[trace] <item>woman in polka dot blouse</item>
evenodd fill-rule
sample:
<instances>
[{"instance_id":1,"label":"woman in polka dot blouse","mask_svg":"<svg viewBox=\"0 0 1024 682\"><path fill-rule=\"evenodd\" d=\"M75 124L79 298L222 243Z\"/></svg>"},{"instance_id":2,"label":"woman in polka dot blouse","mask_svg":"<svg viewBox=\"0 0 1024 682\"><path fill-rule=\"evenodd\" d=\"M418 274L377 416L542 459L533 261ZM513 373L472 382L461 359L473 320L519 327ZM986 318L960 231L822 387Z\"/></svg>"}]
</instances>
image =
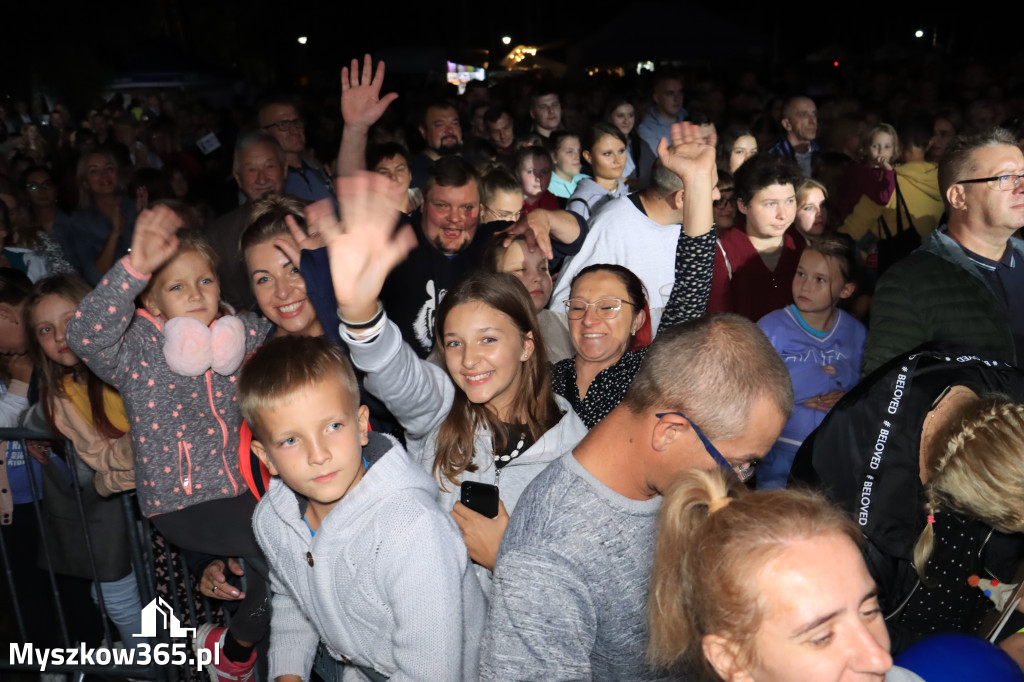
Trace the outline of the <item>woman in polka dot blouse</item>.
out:
<instances>
[{"instance_id":1,"label":"woman in polka dot blouse","mask_svg":"<svg viewBox=\"0 0 1024 682\"><path fill-rule=\"evenodd\" d=\"M982 621L991 621L1004 605L997 595L987 596L970 576L1012 583L1024 552L1024 428L1024 372L1008 365L967 354L924 351L895 358L860 383L842 399L798 451L789 482L817 484L857 521L866 538L865 559L881 591L881 601L896 653L918 639L936 632L982 633ZM1015 632L1022 626L1011 620L1004 632Z\"/></svg>"}]
</instances>

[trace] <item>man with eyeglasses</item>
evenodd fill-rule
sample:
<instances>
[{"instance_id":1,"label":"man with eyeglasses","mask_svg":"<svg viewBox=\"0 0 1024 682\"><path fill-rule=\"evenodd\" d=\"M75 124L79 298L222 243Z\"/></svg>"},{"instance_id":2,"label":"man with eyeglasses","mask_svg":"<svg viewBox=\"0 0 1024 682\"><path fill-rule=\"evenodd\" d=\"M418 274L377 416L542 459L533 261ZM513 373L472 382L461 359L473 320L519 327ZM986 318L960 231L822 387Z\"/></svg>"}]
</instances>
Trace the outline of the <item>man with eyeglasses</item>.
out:
<instances>
[{"instance_id":1,"label":"man with eyeglasses","mask_svg":"<svg viewBox=\"0 0 1024 682\"><path fill-rule=\"evenodd\" d=\"M308 158L313 155L306 148L305 123L294 104L287 101L269 101L259 109L258 122L260 128L274 137L278 141L285 153L288 170L284 192L308 201L314 201L334 197L333 185L322 169Z\"/></svg>"},{"instance_id":2,"label":"man with eyeglasses","mask_svg":"<svg viewBox=\"0 0 1024 682\"><path fill-rule=\"evenodd\" d=\"M665 329L652 344L623 402L589 432L574 450L550 464L524 491L505 531L497 559L488 618L481 647L481 680L660 680L646 665L646 604L655 537L656 518L662 497L683 470L724 468L741 481L752 477L753 463L771 448L793 408L791 379L779 355L755 324L737 315L707 316Z\"/></svg>"},{"instance_id":3,"label":"man with eyeglasses","mask_svg":"<svg viewBox=\"0 0 1024 682\"><path fill-rule=\"evenodd\" d=\"M1024 245L1011 236L1024 225L1024 157L1011 132L998 128L983 134L957 136L951 141L939 166L939 185L948 213L948 223L932 233L920 248L894 266L880 279L872 305L872 320L864 356L864 374L872 371L886 361L921 344L956 345L977 355L1016 364L1021 360L1024 347Z\"/></svg>"}]
</instances>

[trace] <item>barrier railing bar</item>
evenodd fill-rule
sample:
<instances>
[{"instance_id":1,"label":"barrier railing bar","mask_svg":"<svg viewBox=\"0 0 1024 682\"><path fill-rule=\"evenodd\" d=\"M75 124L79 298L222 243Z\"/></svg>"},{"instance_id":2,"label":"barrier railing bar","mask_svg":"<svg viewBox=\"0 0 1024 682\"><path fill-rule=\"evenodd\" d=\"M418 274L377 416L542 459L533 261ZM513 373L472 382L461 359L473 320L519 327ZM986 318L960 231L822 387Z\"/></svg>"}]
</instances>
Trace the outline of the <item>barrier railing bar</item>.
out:
<instances>
[{"instance_id":1,"label":"barrier railing bar","mask_svg":"<svg viewBox=\"0 0 1024 682\"><path fill-rule=\"evenodd\" d=\"M95 555L84 507L77 468L77 464L74 460L78 456L71 448L70 452L68 466L72 480L72 484L79 513L79 518L82 529L85 544L94 581L94 587L101 616L101 621L105 639L109 646L113 647L114 640L108 622L108 615L101 581L95 559ZM66 447L72 447L69 440ZM23 446L27 445L23 441Z\"/></svg>"},{"instance_id":2,"label":"barrier railing bar","mask_svg":"<svg viewBox=\"0 0 1024 682\"><path fill-rule=\"evenodd\" d=\"M41 489L42 482L39 480L39 487L36 486L35 474L32 467L27 458L31 457L27 449L26 440L45 440L53 437L49 435L25 429L0 429L0 440L19 440L23 449L26 460L26 471L30 488L33 492L32 499L33 508L41 534L41 544L46 564L56 612L63 642L65 647L70 647L70 638L68 632L63 608L61 602L59 589L57 585L52 554L50 550L48 533L45 532L45 526L40 499L35 496L34 492ZM13 430L17 435L6 433Z\"/></svg>"},{"instance_id":3,"label":"barrier railing bar","mask_svg":"<svg viewBox=\"0 0 1024 682\"><path fill-rule=\"evenodd\" d=\"M9 556L2 535L0 535L0 559L2 559L9 589L12 596L13 609L18 633L23 641L27 638L25 627L21 612L19 601L16 597L16 586Z\"/></svg>"}]
</instances>

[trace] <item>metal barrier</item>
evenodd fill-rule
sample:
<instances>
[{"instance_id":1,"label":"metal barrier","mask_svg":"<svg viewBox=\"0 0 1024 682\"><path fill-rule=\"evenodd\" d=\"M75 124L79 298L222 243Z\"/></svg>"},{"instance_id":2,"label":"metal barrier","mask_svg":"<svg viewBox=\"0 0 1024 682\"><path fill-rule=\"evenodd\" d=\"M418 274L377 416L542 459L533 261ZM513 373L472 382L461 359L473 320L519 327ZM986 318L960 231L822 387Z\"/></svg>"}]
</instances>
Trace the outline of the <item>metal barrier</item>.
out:
<instances>
[{"instance_id":1,"label":"metal barrier","mask_svg":"<svg viewBox=\"0 0 1024 682\"><path fill-rule=\"evenodd\" d=\"M29 642L24 618L26 608L44 609L43 599L51 596L57 627L55 647L90 649L69 637L68 616L63 607L54 555L56 549L46 531L46 501L34 497L31 504L35 522L40 530L40 565L46 572L51 595L29 595L19 592L12 566L12 553L19 549L8 547L0 534L0 559L3 565L6 587L10 596L19 648L17 652L11 647L0 653L0 670L40 672L38 659L25 660L25 647ZM141 516L134 490L118 494L127 533L126 541L141 603L147 605L157 598L157 560L153 548L153 530L148 521ZM69 674L74 682L80 682L87 673L117 678L141 678L169 682L184 682L200 679L200 673L193 668L152 661L145 665L125 663L126 655L115 661L116 655L107 654L108 663L83 662L47 664L46 672ZM165 550L159 560L167 576L167 596L174 613L184 616L182 620L194 628L201 622L221 621L220 609L214 610L204 596L197 610L188 569L180 559L176 564L173 549L165 543ZM96 546L90 530L74 455L69 444L68 471L89 564L87 568L96 585L98 576ZM52 434L21 428L0 429L0 441L20 441L28 459L27 441L53 441ZM103 642L97 647L110 648L121 638L114 636L102 590L97 587L94 594L102 623ZM160 645L165 645L164 652L174 651L175 643L192 657L191 643L179 638L172 640L165 628L157 628L150 653ZM26 472L32 490L41 490L42 483L27 458ZM27 650L32 657L34 647Z\"/></svg>"},{"instance_id":2,"label":"metal barrier","mask_svg":"<svg viewBox=\"0 0 1024 682\"><path fill-rule=\"evenodd\" d=\"M163 556L158 559L154 554L152 525L140 514L135 490L118 494L125 523L130 559L142 605L150 605L157 597L157 566L166 571L168 606L193 628L204 622L230 623L230 613L219 608L213 608L207 598L196 599L188 569L180 559L176 564L171 546L164 542ZM167 682L197 682L206 676L191 666L162 664L152 661L147 665L128 665L112 661L106 664L47 663L46 672L69 674L70 682L82 682L86 673L116 678L139 678ZM41 535L41 559L47 575L59 631L58 647L76 648L81 645L69 637L68 620L63 608L53 557L52 539L46 536L45 501L37 498L32 500L32 510ZM43 608L38 595L19 594L11 562L11 552L18 549L8 547L0 534L0 554L20 646L28 644L22 597L29 596L34 600L29 608ZM68 444L68 468L93 582L98 583L97 557L86 514L73 448ZM312 673L326 682L340 682L345 665L331 658L321 645ZM51 433L21 428L0 428L0 441L20 441L28 458L27 441L53 441ZM0 671L39 671L39 662L13 658L11 648L0 653ZM104 641L100 646L112 648L115 641L102 591L96 588L96 601L102 623ZM191 643L180 638L171 638L166 628L158 628L152 648L163 644L169 652L175 644L184 644L191 657ZM359 666L362 673L372 682L383 682L388 678L373 670ZM32 490L42 489L29 462L26 468ZM261 679L261 661L258 656L255 679ZM244 574L241 589L246 590Z\"/></svg>"}]
</instances>

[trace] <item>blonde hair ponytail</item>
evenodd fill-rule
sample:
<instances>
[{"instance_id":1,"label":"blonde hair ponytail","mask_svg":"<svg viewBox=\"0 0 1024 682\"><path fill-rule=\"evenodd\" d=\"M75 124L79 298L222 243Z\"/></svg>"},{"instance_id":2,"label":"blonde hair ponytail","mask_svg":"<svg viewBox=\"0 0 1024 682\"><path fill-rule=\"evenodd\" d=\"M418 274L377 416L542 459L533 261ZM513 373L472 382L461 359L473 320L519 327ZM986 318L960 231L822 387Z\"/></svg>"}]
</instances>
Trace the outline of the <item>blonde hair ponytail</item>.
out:
<instances>
[{"instance_id":1,"label":"blonde hair ponytail","mask_svg":"<svg viewBox=\"0 0 1024 682\"><path fill-rule=\"evenodd\" d=\"M952 414L939 442L943 443L928 464L929 480L925 487L925 510L932 520L946 501L956 504L956 509L991 526L1011 532L1024 532L1024 406L1003 395L987 395L968 401ZM924 580L926 563L934 547L933 523L929 521L914 547L914 564L918 573Z\"/></svg>"},{"instance_id":2,"label":"blonde hair ponytail","mask_svg":"<svg viewBox=\"0 0 1024 682\"><path fill-rule=\"evenodd\" d=\"M693 601L687 591L693 587L684 577L682 557L686 556L697 530L708 521L710 515L728 504L730 491L728 484L720 473L695 470L684 472L664 497L659 512L658 530L649 595L649 631L648 660L657 669L668 669L683 659L702 660L701 634L693 619L693 612L685 605Z\"/></svg>"},{"instance_id":3,"label":"blonde hair ponytail","mask_svg":"<svg viewBox=\"0 0 1024 682\"><path fill-rule=\"evenodd\" d=\"M682 473L662 500L649 595L648 615L649 627L648 661L654 669L691 674L702 669L709 679L718 679L703 653L703 637L712 633L735 643L738 657L744 663L756 661L753 638L763 618L757 592L757 569L783 553L792 543L819 536L840 535L858 544L863 540L856 524L817 493L797 490L776 490L751 493L734 478L717 469L713 471L688 470Z\"/></svg>"},{"instance_id":4,"label":"blonde hair ponytail","mask_svg":"<svg viewBox=\"0 0 1024 682\"><path fill-rule=\"evenodd\" d=\"M935 517L940 507L938 495L930 485L925 487L924 493L926 497L925 509L927 513L926 524L919 537L914 547L913 556L913 565L921 580L926 586L931 587L926 577L926 566L934 547L934 529Z\"/></svg>"}]
</instances>

